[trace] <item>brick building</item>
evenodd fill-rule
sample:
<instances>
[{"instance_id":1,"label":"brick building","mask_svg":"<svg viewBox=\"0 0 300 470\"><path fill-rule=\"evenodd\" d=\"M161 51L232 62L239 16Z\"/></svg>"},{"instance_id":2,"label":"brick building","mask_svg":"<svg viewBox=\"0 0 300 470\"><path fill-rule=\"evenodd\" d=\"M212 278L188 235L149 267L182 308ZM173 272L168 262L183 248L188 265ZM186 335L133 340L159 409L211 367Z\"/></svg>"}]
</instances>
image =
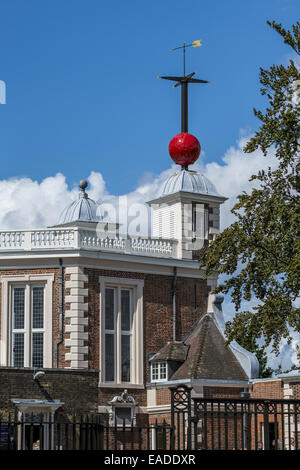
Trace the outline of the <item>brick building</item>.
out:
<instances>
[{"instance_id":1,"label":"brick building","mask_svg":"<svg viewBox=\"0 0 300 470\"><path fill-rule=\"evenodd\" d=\"M121 421L146 423L170 418L170 387L182 383L193 387L194 397L239 397L241 392L249 391L253 397L299 398L300 378L296 376L263 380L258 380L258 363L256 357L234 342L226 347L224 339L224 320L222 312L222 296L209 294L218 281L216 275L204 280L204 271L199 269L198 257L219 231L220 206L225 200L204 176L184 167L166 181L156 199L148 202L152 215L151 237L129 237L116 222L106 223L99 215L101 208L86 193L86 182L81 182L78 199L64 210L56 226L34 230L0 231L0 382L0 409L5 411L16 410L20 413L41 413L46 414L101 413L111 425Z\"/></svg>"}]
</instances>

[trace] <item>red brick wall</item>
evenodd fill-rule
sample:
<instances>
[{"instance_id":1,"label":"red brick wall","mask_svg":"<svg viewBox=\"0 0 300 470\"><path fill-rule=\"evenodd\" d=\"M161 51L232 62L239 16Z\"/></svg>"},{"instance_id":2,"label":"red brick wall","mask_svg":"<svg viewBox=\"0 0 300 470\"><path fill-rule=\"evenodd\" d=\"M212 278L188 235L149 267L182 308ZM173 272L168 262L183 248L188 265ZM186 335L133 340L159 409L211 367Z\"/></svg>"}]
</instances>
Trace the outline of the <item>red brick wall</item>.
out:
<instances>
[{"instance_id":1,"label":"red brick wall","mask_svg":"<svg viewBox=\"0 0 300 470\"><path fill-rule=\"evenodd\" d=\"M167 388L163 388L161 389L157 389L156 392L156 404L159 405L170 404L171 402L171 391Z\"/></svg>"},{"instance_id":2,"label":"red brick wall","mask_svg":"<svg viewBox=\"0 0 300 470\"><path fill-rule=\"evenodd\" d=\"M300 399L300 380L299 382L289 383L289 387L292 389L293 393L293 395L289 398L294 399Z\"/></svg>"},{"instance_id":3,"label":"red brick wall","mask_svg":"<svg viewBox=\"0 0 300 470\"><path fill-rule=\"evenodd\" d=\"M145 382L147 379L147 352L157 352L168 340L172 339L173 327L173 307L172 288L173 276L155 275L117 271L89 269L86 267L85 272L88 276L89 329L89 367L93 369L99 369L99 316L100 312L99 301L100 286L99 285L99 276L104 276L121 278L144 279L143 301L144 325L144 351L145 373ZM206 281L197 279L183 278L178 277L177 282L177 340L182 339L198 319L202 313L206 311L207 305L207 286Z\"/></svg>"},{"instance_id":4,"label":"red brick wall","mask_svg":"<svg viewBox=\"0 0 300 470\"><path fill-rule=\"evenodd\" d=\"M274 381L258 382L254 383L253 386L251 393L251 398L257 398L282 399L284 398L283 393L283 385L280 379L274 379Z\"/></svg>"},{"instance_id":5,"label":"red brick wall","mask_svg":"<svg viewBox=\"0 0 300 470\"><path fill-rule=\"evenodd\" d=\"M0 270L0 276L14 276L18 275L39 274L54 274L53 291L52 319L53 337L52 345L53 351L53 360L52 364L54 368L54 362L55 344L58 339L59 318L58 317L59 290L58 278L59 274L59 268L40 268L36 269L18 269ZM64 359L65 353L64 345L62 343L59 347L59 368L63 368L65 365ZM2 304L0 301L0 319L2 315L1 308ZM2 286L0 282L0 294L2 297ZM1 320L0 322L0 329L1 327ZM0 331L0 337L1 335L1 329Z\"/></svg>"},{"instance_id":6,"label":"red brick wall","mask_svg":"<svg viewBox=\"0 0 300 470\"><path fill-rule=\"evenodd\" d=\"M242 392L244 388L226 387L204 387L203 390L204 398L239 398L240 396L240 392Z\"/></svg>"},{"instance_id":7,"label":"red brick wall","mask_svg":"<svg viewBox=\"0 0 300 470\"><path fill-rule=\"evenodd\" d=\"M18 398L44 400L60 400L64 404L59 410L60 413L68 415L86 413L93 413L97 412L98 380L98 374L96 371L45 369L45 375L37 380L33 380L33 370L28 368L18 369L3 366L0 370L0 414L14 412L14 406L10 399Z\"/></svg>"}]
</instances>

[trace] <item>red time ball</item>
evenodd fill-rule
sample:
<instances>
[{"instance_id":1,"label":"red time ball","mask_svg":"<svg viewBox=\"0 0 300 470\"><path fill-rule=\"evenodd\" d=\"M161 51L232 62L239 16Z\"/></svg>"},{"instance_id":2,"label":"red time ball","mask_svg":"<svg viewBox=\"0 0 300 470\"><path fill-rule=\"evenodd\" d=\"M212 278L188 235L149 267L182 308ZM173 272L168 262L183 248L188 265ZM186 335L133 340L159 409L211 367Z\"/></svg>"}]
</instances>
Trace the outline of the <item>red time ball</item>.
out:
<instances>
[{"instance_id":1,"label":"red time ball","mask_svg":"<svg viewBox=\"0 0 300 470\"><path fill-rule=\"evenodd\" d=\"M169 152L171 157L175 163L185 167L189 165L194 163L198 158L200 154L201 148L199 141L196 137L188 133L181 133L172 138L169 145Z\"/></svg>"}]
</instances>

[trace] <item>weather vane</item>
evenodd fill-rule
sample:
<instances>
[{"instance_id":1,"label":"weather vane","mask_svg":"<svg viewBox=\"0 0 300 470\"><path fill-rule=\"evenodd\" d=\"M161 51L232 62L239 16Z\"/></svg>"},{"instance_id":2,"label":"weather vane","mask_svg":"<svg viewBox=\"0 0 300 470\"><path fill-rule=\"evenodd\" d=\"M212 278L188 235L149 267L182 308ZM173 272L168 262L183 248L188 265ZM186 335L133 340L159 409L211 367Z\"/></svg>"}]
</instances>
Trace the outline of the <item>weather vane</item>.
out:
<instances>
[{"instance_id":1,"label":"weather vane","mask_svg":"<svg viewBox=\"0 0 300 470\"><path fill-rule=\"evenodd\" d=\"M189 47L200 47L202 46L201 41L203 40L197 40L190 44L185 44L185 42L183 46L180 46L172 49L172 51L176 50L183 49L183 67L184 75L185 77L186 61L186 48Z\"/></svg>"},{"instance_id":2,"label":"weather vane","mask_svg":"<svg viewBox=\"0 0 300 470\"><path fill-rule=\"evenodd\" d=\"M157 78L160 78L177 82L173 87L181 86L181 132L186 133L188 132L188 83L212 83L208 81L192 78L197 72L193 72L187 75L186 74L186 56L186 48L191 46L196 47L202 46L201 40L197 40L192 43L177 47L172 49L173 50L183 49L183 71L184 73L182 77L178 76L161 76Z\"/></svg>"}]
</instances>

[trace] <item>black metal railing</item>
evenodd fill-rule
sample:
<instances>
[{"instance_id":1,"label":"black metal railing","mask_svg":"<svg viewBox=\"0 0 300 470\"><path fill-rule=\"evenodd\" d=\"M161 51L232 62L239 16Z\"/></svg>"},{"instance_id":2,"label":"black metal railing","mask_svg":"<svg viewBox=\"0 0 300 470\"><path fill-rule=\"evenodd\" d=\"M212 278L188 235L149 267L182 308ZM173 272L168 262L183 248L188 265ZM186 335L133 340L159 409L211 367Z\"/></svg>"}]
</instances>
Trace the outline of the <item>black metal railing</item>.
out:
<instances>
[{"instance_id":1,"label":"black metal railing","mask_svg":"<svg viewBox=\"0 0 300 470\"><path fill-rule=\"evenodd\" d=\"M171 423L174 429L173 449L208 450L300 450L300 400L273 399L225 398L199 398L191 396L191 388L183 385L171 389L171 412L172 416Z\"/></svg>"},{"instance_id":2,"label":"black metal railing","mask_svg":"<svg viewBox=\"0 0 300 470\"><path fill-rule=\"evenodd\" d=\"M165 422L161 423L156 422L150 425L143 425L132 423L128 424L125 420L120 424L109 425L104 423L103 416L98 414L67 417L61 416L50 416L46 414L24 414L20 415L14 414L9 414L5 417L0 415L0 450L171 450L173 440L173 428Z\"/></svg>"},{"instance_id":3,"label":"black metal railing","mask_svg":"<svg viewBox=\"0 0 300 470\"><path fill-rule=\"evenodd\" d=\"M103 426L103 450L171 450L173 441L173 428L168 424L165 421L161 423L156 422L149 425L137 425L132 423L129 425L124 422L122 424L111 426Z\"/></svg>"}]
</instances>

